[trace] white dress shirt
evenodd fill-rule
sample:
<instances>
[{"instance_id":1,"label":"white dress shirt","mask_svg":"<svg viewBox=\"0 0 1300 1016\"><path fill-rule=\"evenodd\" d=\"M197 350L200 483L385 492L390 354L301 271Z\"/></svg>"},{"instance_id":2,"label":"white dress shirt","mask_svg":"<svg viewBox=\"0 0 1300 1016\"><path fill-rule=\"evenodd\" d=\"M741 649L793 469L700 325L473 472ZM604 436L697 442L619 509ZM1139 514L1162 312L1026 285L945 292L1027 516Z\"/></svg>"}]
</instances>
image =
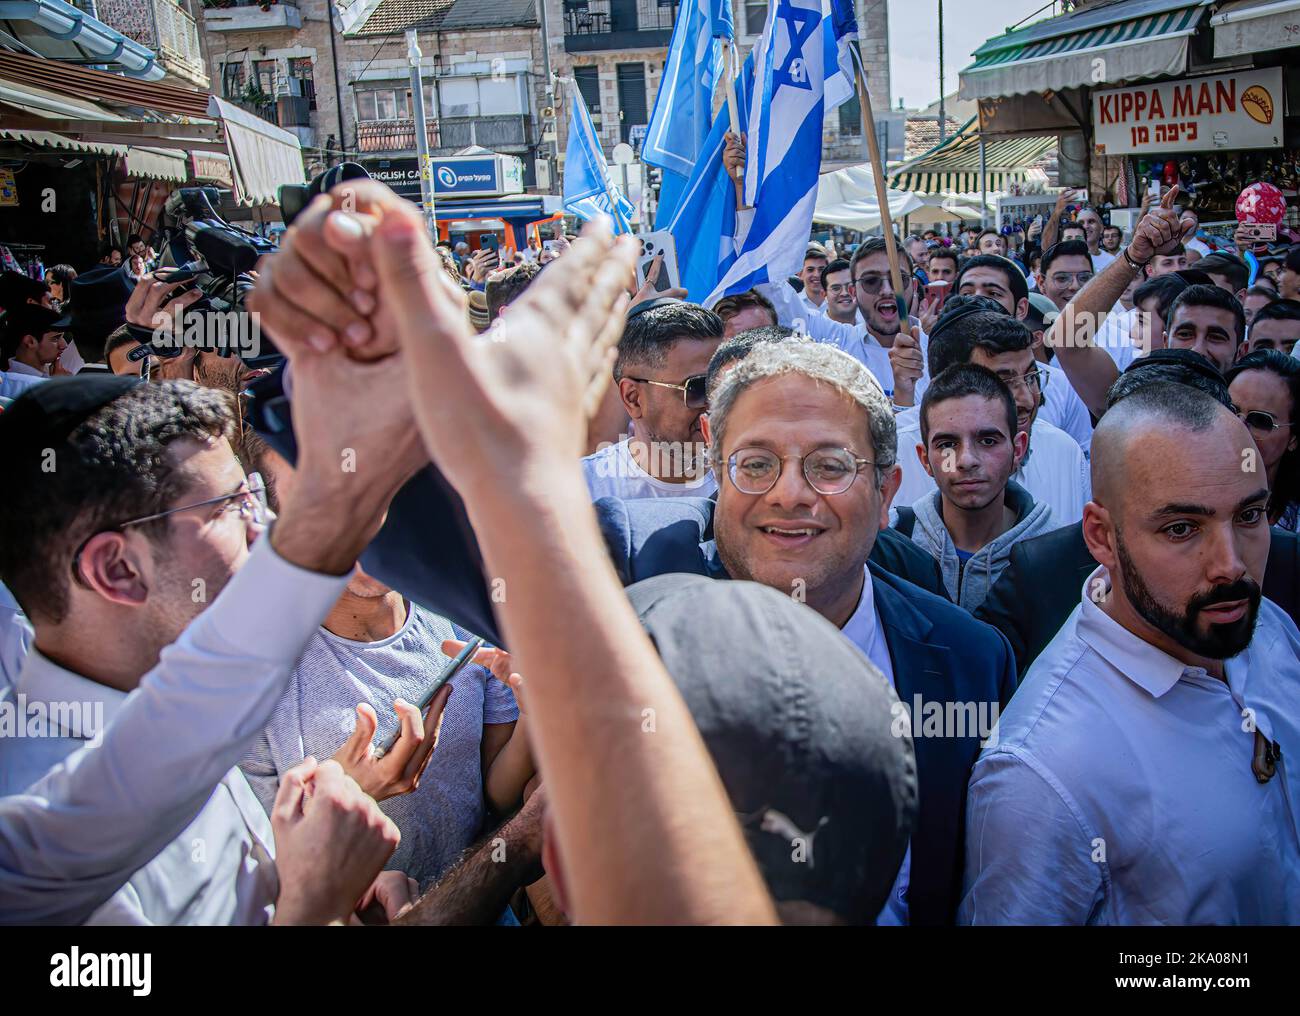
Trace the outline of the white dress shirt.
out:
<instances>
[{"instance_id":1,"label":"white dress shirt","mask_svg":"<svg viewBox=\"0 0 1300 1016\"><path fill-rule=\"evenodd\" d=\"M968 793L965 888L958 921L981 924L1300 924L1300 767L1290 761L1300 742L1300 633L1285 611L1263 599L1253 640L1243 653L1225 662L1226 682L1168 656L1113 620L1090 597L1108 588L1108 575L1100 568L1085 582L1081 603L1030 669L974 767ZM1283 748L1271 780L1260 784L1252 771L1256 729Z\"/></svg>"},{"instance_id":2,"label":"white dress shirt","mask_svg":"<svg viewBox=\"0 0 1300 1016\"><path fill-rule=\"evenodd\" d=\"M240 770L228 771L192 823L87 919L86 924L242 925L267 923L272 915L279 886L274 864L274 842L269 819ZM0 795L21 793L98 733L93 724L70 723L63 711L72 703L79 704L78 715L98 715L104 724L111 723L128 694L71 672L32 648L9 698L27 711L45 709L51 721L45 737L0 737Z\"/></svg>"},{"instance_id":3,"label":"white dress shirt","mask_svg":"<svg viewBox=\"0 0 1300 1016\"><path fill-rule=\"evenodd\" d=\"M1041 414L1035 418L1031 433L1029 451L1021 466L1010 478L1030 492L1035 501L1047 504L1050 508L1054 529L1070 525L1082 519L1082 507L1091 497L1089 466L1078 444L1073 438L1042 418ZM896 416L897 436L897 459L902 471L901 485L892 502L897 505L911 505L927 493L938 488L921 463L915 447L921 443L919 408L914 407Z\"/></svg>"},{"instance_id":4,"label":"white dress shirt","mask_svg":"<svg viewBox=\"0 0 1300 1016\"><path fill-rule=\"evenodd\" d=\"M194 821L267 722L304 647L346 585L347 576L322 576L289 564L276 554L269 538L258 539L249 558L209 607L198 616L117 708L101 739L81 746L21 794L0 798L0 923L79 923L85 920ZM208 842L209 857L222 843Z\"/></svg>"},{"instance_id":5,"label":"white dress shirt","mask_svg":"<svg viewBox=\"0 0 1300 1016\"><path fill-rule=\"evenodd\" d=\"M844 635L867 656L896 691L896 683L889 651L878 612L874 603L874 593L870 571L866 570L864 585L860 600L853 614L841 629ZM910 842L889 896L875 923L884 926L906 926L908 922L907 890L910 874Z\"/></svg>"},{"instance_id":6,"label":"white dress shirt","mask_svg":"<svg viewBox=\"0 0 1300 1016\"><path fill-rule=\"evenodd\" d=\"M21 609L6 586L0 582L0 693L17 680L33 636L32 629Z\"/></svg>"},{"instance_id":7,"label":"white dress shirt","mask_svg":"<svg viewBox=\"0 0 1300 1016\"><path fill-rule=\"evenodd\" d=\"M822 303L818 304L812 301L808 296L806 290L794 294L796 298L802 306L806 314L810 316L825 316L827 303L824 296Z\"/></svg>"}]
</instances>

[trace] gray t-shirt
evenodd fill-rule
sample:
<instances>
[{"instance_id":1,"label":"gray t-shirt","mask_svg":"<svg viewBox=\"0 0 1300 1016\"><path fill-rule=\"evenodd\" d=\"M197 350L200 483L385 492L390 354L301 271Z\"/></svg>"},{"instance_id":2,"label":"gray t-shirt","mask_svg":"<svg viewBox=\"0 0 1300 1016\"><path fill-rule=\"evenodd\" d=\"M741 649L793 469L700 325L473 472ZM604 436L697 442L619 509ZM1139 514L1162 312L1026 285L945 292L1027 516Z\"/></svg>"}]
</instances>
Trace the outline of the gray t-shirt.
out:
<instances>
[{"instance_id":1,"label":"gray t-shirt","mask_svg":"<svg viewBox=\"0 0 1300 1016\"><path fill-rule=\"evenodd\" d=\"M407 621L395 635L381 642L364 643L342 638L321 628L312 636L265 731L239 765L269 814L281 775L308 755L327 760L342 746L355 727L355 706L365 700L374 707L379 720L375 743L379 744L398 728L391 702L399 697L416 704L447 658L440 648L444 638L468 639L469 635L444 618L409 603ZM416 790L381 802L381 808L401 830L401 842L386 867L403 871L427 888L479 835L485 814L480 747L484 724L513 723L519 714L512 692L485 669L471 663L452 680L453 690L443 717L438 743Z\"/></svg>"}]
</instances>

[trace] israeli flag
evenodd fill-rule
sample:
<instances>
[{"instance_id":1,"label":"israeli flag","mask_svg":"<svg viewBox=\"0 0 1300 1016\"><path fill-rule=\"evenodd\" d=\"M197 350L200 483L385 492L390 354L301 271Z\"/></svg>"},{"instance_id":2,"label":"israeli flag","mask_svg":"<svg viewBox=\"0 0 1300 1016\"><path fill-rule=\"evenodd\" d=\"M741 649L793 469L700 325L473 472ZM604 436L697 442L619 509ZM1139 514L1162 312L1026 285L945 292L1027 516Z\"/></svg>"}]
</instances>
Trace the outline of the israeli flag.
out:
<instances>
[{"instance_id":1,"label":"israeli flag","mask_svg":"<svg viewBox=\"0 0 1300 1016\"><path fill-rule=\"evenodd\" d=\"M721 40L735 38L729 0L684 0L679 10L670 42L664 69L641 154L642 161L663 170L659 201L660 215L671 216L703 150L712 124L712 111L715 85L724 69Z\"/></svg>"},{"instance_id":2,"label":"israeli flag","mask_svg":"<svg viewBox=\"0 0 1300 1016\"><path fill-rule=\"evenodd\" d=\"M656 228L667 230L673 234L682 286L688 290L688 299L702 303L714 289L722 275L721 263L735 256L735 239L738 228L734 183L723 166L724 135L729 128L729 116L721 115L714 122L689 180L675 209L666 211L661 197L656 216ZM736 84L738 116L742 124L747 121L754 80L754 60L752 52L746 59Z\"/></svg>"},{"instance_id":3,"label":"israeli flag","mask_svg":"<svg viewBox=\"0 0 1300 1016\"><path fill-rule=\"evenodd\" d=\"M631 203L614 182L598 140L588 111L576 84L570 84L570 110L563 185L563 207L584 221L604 214L612 218L615 233L632 233L631 218L635 210Z\"/></svg>"},{"instance_id":4,"label":"israeli flag","mask_svg":"<svg viewBox=\"0 0 1300 1016\"><path fill-rule=\"evenodd\" d=\"M721 279L704 303L708 306L725 295L743 291L759 283L782 281L799 270L809 236L818 184L828 79L843 74L838 62L830 63L824 22L829 18L837 55L842 51L848 56L856 19L834 9L852 0L775 0L762 35L754 50L755 96L747 117L747 159L744 186L745 203L755 212L734 256L724 258L720 265Z\"/></svg>"}]
</instances>

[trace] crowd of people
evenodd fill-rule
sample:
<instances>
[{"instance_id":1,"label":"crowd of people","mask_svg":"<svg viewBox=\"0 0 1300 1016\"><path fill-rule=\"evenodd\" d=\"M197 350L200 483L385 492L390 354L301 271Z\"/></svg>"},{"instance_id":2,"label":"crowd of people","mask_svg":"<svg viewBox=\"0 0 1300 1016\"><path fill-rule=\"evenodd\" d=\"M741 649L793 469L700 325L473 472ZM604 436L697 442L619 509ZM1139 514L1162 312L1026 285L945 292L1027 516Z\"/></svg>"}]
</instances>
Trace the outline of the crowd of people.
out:
<instances>
[{"instance_id":1,"label":"crowd of people","mask_svg":"<svg viewBox=\"0 0 1300 1016\"><path fill-rule=\"evenodd\" d=\"M1300 743L1300 440L1294 432L1300 395L1300 251L1207 251L1173 188L1126 233L1064 191L1053 214L1024 231L869 238L841 252L810 241L798 275L701 305L634 273L637 245L599 221L513 256L430 240L418 209L377 182L351 180L313 199L254 273L246 308L284 357L272 367L166 341L204 293L170 274L140 237L87 270L1 278L0 442L11 468L0 541L0 915L4 923L285 924L844 923L867 924L1282 924L1300 922L1300 827L1283 746ZM450 663L476 637L487 640L459 670Z\"/></svg>"}]
</instances>

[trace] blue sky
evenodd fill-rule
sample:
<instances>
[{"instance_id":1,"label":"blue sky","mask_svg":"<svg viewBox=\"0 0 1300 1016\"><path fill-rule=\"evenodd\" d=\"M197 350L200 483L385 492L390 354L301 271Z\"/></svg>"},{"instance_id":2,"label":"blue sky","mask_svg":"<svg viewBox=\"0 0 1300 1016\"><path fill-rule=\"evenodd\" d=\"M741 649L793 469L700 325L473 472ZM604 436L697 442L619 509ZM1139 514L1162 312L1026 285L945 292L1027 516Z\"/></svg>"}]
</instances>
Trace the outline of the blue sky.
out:
<instances>
[{"instance_id":1,"label":"blue sky","mask_svg":"<svg viewBox=\"0 0 1300 1016\"><path fill-rule=\"evenodd\" d=\"M892 105L896 107L901 97L910 109L927 105L939 98L938 79L937 0L888 0L890 31ZM970 53L988 38L1015 24L1044 5L1048 0L944 0L945 47L945 82L949 93L956 90L958 71L970 63ZM1039 17L1046 17L1051 12L1045 11Z\"/></svg>"}]
</instances>

